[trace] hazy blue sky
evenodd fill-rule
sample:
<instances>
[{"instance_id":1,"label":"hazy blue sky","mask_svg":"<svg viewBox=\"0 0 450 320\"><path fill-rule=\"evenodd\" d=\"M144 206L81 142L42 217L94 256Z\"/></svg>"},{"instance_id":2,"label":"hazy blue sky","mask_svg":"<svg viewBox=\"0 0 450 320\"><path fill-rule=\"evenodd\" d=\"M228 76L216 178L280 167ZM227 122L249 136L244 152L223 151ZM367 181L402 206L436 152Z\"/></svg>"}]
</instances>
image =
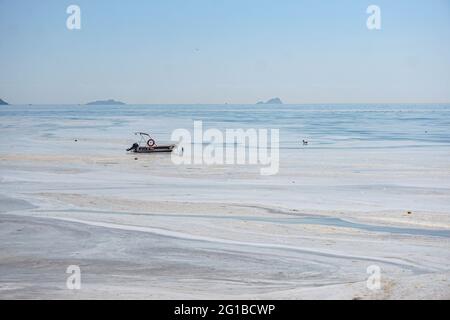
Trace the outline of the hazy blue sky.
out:
<instances>
[{"instance_id":1,"label":"hazy blue sky","mask_svg":"<svg viewBox=\"0 0 450 320\"><path fill-rule=\"evenodd\" d=\"M287 103L424 102L450 102L450 0L334 0L290 0L176 0L142 1L84 0L62 1L0 0L0 97L12 103L84 103L94 99L114 98L130 103L247 103L278 96ZM367 8L371 3L381 6L382 30L370 31L366 28ZM66 28L67 6L75 3L81 7L81 30L70 31Z\"/></svg>"}]
</instances>

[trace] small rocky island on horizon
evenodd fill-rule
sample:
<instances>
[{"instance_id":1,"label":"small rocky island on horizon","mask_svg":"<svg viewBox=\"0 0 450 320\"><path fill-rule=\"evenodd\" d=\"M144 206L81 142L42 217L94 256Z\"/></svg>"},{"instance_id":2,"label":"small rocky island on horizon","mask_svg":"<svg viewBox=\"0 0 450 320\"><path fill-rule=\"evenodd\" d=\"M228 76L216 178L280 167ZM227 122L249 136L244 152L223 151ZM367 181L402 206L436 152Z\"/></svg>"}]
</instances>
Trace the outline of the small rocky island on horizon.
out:
<instances>
[{"instance_id":1,"label":"small rocky island on horizon","mask_svg":"<svg viewBox=\"0 0 450 320\"><path fill-rule=\"evenodd\" d=\"M261 101L257 102L257 104L283 104L283 103L280 98L276 97L270 99L265 102Z\"/></svg>"},{"instance_id":2,"label":"small rocky island on horizon","mask_svg":"<svg viewBox=\"0 0 450 320\"><path fill-rule=\"evenodd\" d=\"M118 101L111 99L107 99L109 100L99 100L86 103L86 105L125 105L125 103L124 102Z\"/></svg>"},{"instance_id":3,"label":"small rocky island on horizon","mask_svg":"<svg viewBox=\"0 0 450 320\"><path fill-rule=\"evenodd\" d=\"M0 105L9 105L7 102L1 99L0 100Z\"/></svg>"}]
</instances>

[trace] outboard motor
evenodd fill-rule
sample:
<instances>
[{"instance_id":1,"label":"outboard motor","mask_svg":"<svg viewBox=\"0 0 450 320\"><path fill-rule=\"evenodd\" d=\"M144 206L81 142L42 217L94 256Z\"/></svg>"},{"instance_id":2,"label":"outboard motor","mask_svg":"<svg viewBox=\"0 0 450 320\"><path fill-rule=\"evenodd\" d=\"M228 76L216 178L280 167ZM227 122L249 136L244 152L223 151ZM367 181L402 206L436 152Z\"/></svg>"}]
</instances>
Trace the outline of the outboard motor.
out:
<instances>
[{"instance_id":1,"label":"outboard motor","mask_svg":"<svg viewBox=\"0 0 450 320\"><path fill-rule=\"evenodd\" d=\"M139 146L139 144L138 143L134 143L131 147L126 150L127 151L137 151L137 149Z\"/></svg>"}]
</instances>

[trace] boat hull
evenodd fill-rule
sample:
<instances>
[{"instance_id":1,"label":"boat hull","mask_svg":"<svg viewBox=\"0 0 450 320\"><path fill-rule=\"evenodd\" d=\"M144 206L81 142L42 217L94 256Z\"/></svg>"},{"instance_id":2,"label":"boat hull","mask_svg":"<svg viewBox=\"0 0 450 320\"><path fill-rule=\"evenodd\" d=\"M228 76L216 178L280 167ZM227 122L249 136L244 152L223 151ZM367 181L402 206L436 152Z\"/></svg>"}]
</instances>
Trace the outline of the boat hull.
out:
<instances>
[{"instance_id":1,"label":"boat hull","mask_svg":"<svg viewBox=\"0 0 450 320\"><path fill-rule=\"evenodd\" d=\"M172 152L175 146L176 145L158 145L160 146L150 147L138 147L132 151L135 153L149 153L168 152Z\"/></svg>"}]
</instances>

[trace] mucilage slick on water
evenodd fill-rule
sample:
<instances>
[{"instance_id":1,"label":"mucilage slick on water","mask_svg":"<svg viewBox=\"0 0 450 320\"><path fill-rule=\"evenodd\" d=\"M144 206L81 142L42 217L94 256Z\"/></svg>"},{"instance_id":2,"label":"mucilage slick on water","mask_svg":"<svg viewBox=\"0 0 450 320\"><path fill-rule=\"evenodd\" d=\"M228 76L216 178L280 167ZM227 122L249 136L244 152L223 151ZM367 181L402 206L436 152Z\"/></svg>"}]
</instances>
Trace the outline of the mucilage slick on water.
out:
<instances>
[{"instance_id":1,"label":"mucilage slick on water","mask_svg":"<svg viewBox=\"0 0 450 320\"><path fill-rule=\"evenodd\" d=\"M172 152L174 148L176 145L175 144L161 145L157 145L155 140L147 133L141 132L135 132L135 135L139 135L141 137L140 138L139 142L136 142L129 148L125 151L131 152L140 153L167 152Z\"/></svg>"}]
</instances>

